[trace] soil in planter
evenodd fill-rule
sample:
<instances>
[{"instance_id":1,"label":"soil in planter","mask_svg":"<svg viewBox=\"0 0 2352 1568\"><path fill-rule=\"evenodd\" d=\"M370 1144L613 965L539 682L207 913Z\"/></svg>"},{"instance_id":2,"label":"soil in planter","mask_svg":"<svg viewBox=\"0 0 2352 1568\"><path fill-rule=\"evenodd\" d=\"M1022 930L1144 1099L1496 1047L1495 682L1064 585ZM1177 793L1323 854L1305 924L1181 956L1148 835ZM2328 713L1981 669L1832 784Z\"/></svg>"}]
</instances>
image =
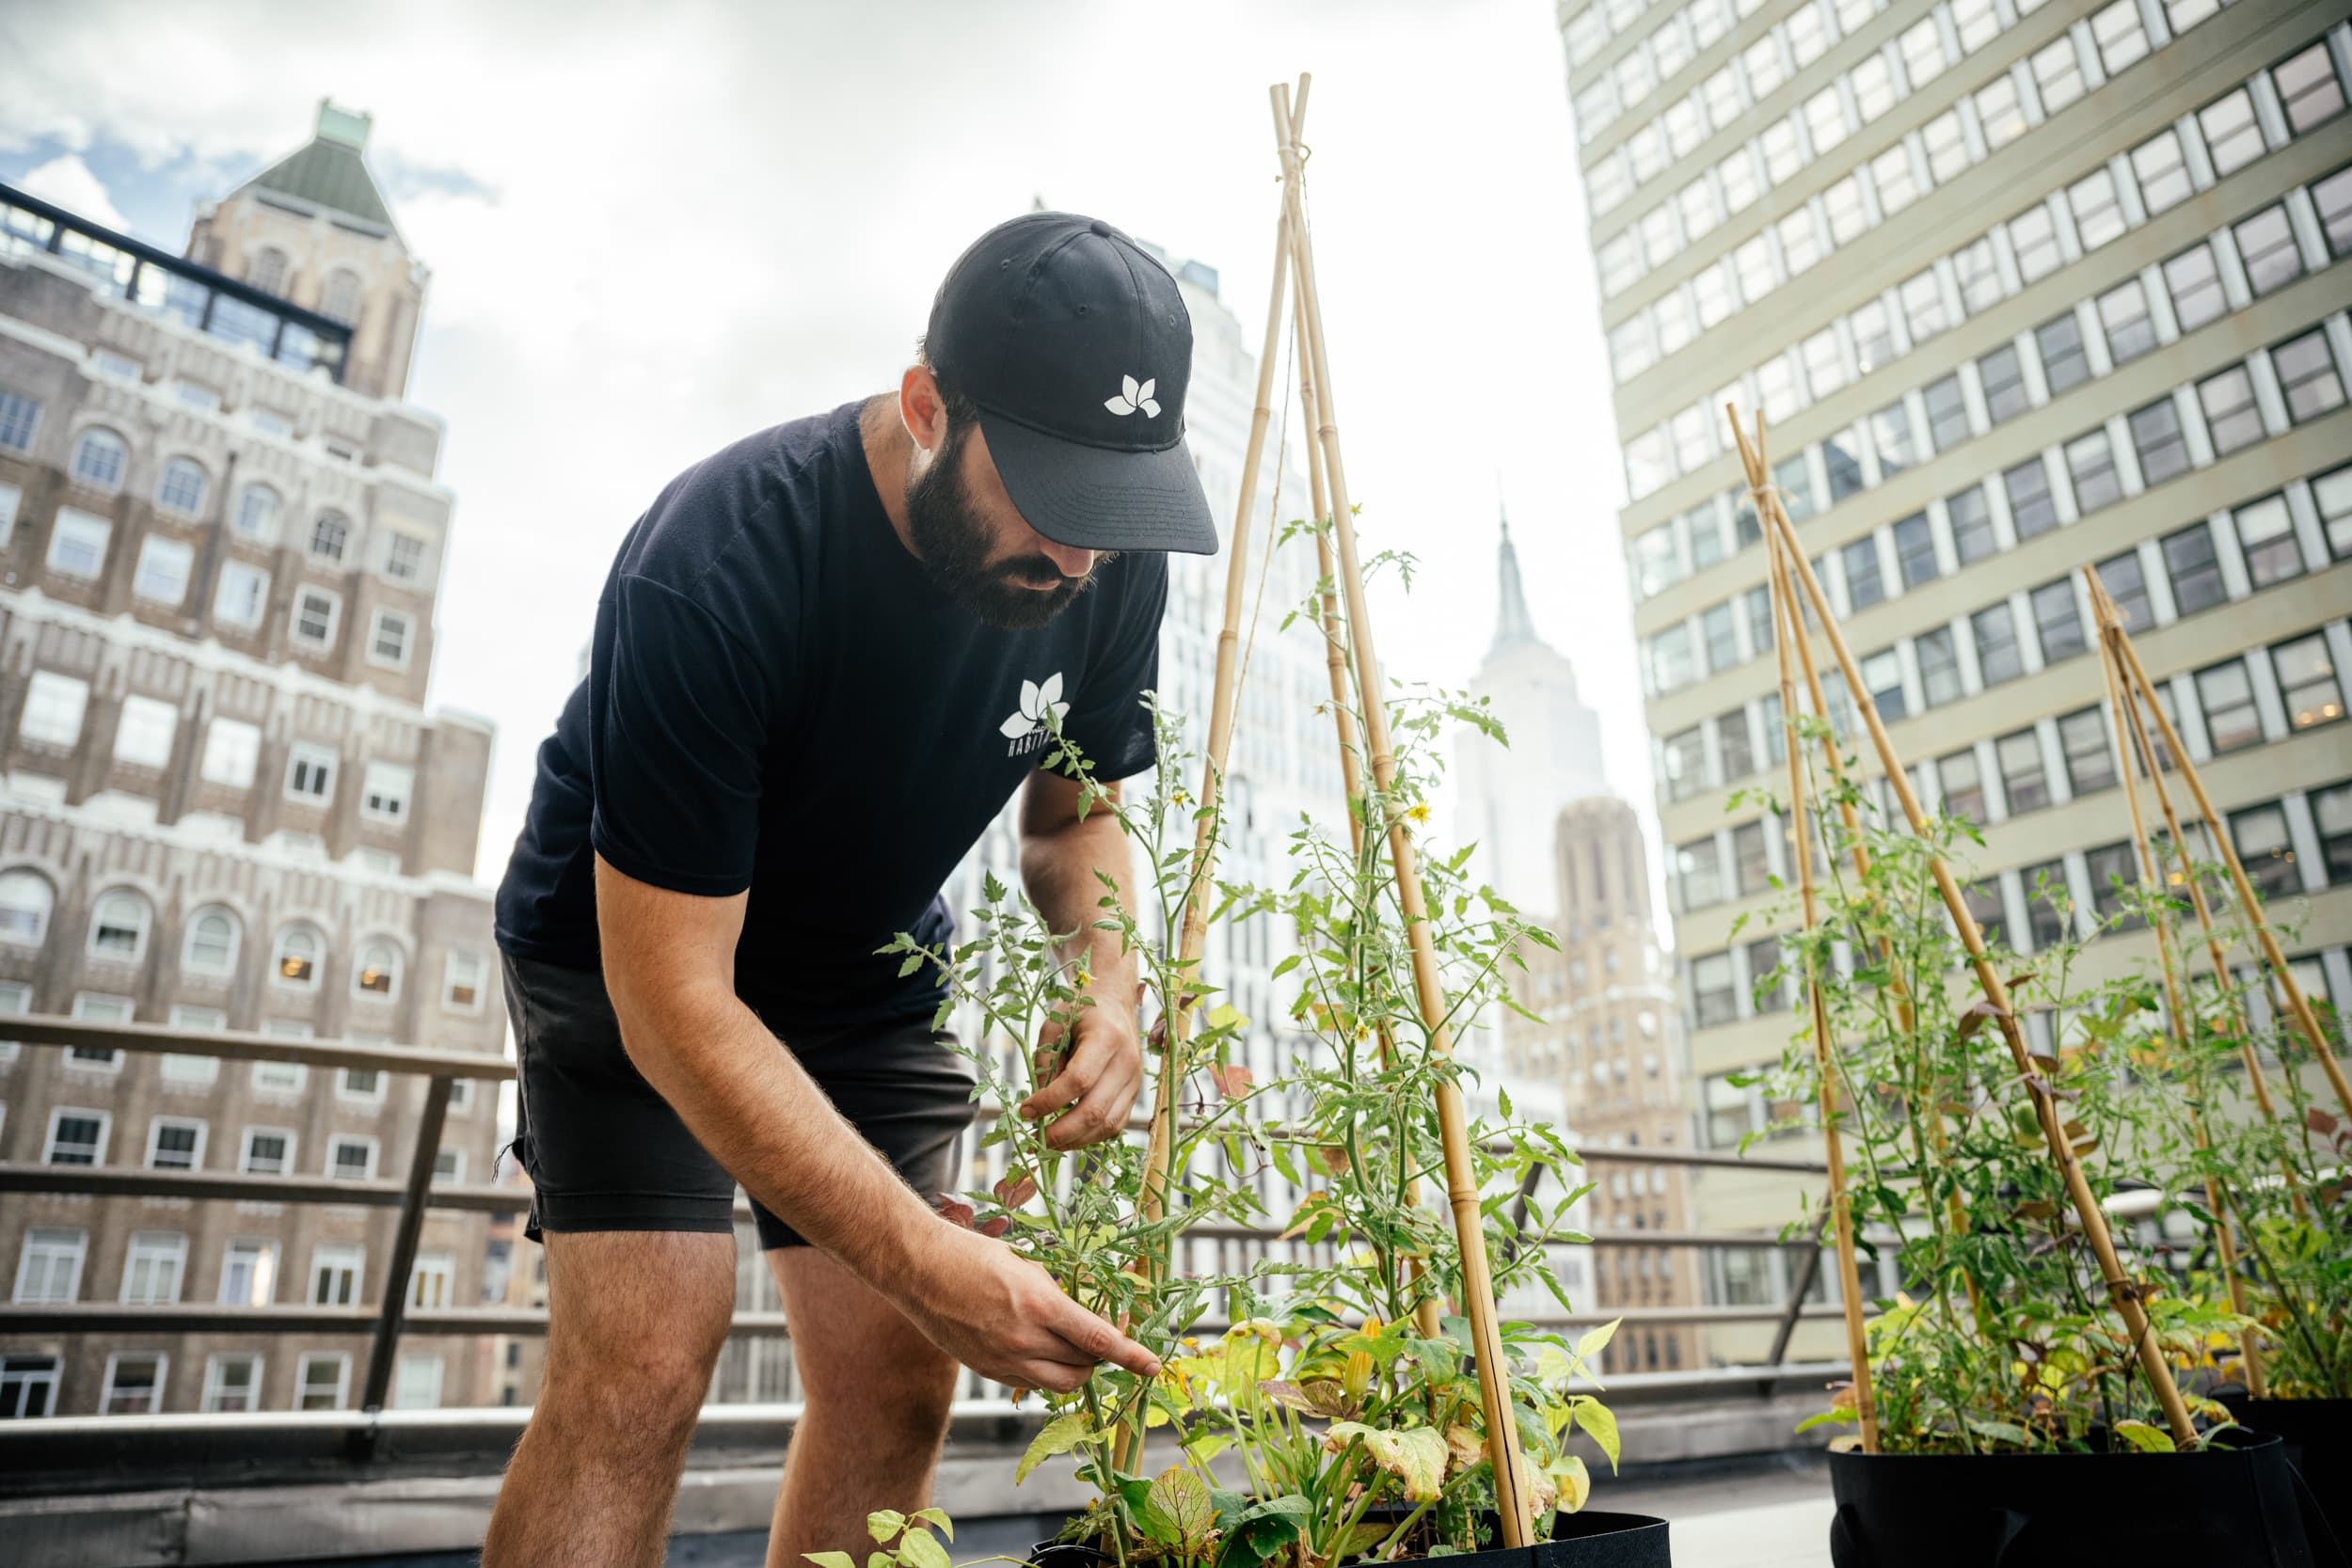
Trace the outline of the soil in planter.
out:
<instances>
[{"instance_id":1,"label":"soil in planter","mask_svg":"<svg viewBox=\"0 0 2352 1568\"><path fill-rule=\"evenodd\" d=\"M2224 1434L2206 1451L2187 1454L2115 1453L1956 1455L1831 1454L1830 1466L1836 1512L1830 1533L1834 1568L2078 1568L2096 1563L2194 1563L2199 1568L2346 1568L2331 1541L2312 1541L2283 1445L2275 1435Z\"/></svg>"},{"instance_id":2,"label":"soil in planter","mask_svg":"<svg viewBox=\"0 0 2352 1568\"><path fill-rule=\"evenodd\" d=\"M2288 1461L2299 1474L2319 1514L2324 1517L2332 1544L2322 1537L2318 1528L2311 1528L2315 1549L2323 1554L2330 1544L2340 1552L2352 1553L2352 1400L2256 1400L2245 1395L2224 1393L2218 1396L2234 1418L2252 1430L2275 1433L2282 1440Z\"/></svg>"}]
</instances>

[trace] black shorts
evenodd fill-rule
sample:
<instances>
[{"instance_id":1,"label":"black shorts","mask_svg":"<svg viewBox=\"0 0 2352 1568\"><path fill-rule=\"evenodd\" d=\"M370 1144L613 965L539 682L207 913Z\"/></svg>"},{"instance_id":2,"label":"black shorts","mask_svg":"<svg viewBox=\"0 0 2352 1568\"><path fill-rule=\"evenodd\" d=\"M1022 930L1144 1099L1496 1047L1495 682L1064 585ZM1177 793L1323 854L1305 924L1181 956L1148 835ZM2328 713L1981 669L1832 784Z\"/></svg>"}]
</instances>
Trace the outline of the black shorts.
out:
<instances>
[{"instance_id":1,"label":"black shorts","mask_svg":"<svg viewBox=\"0 0 2352 1568\"><path fill-rule=\"evenodd\" d=\"M733 1231L736 1184L628 1059L601 974L502 954L506 995L518 1057L516 1154L535 1186L526 1233L536 1242L545 1231ZM950 1037L919 1020L854 1026L813 1035L795 1032L790 1051L839 1111L927 1201L952 1185L959 1138L973 1120L973 1069L952 1047ZM807 1244L789 1227L754 1198L752 1211L763 1249Z\"/></svg>"}]
</instances>

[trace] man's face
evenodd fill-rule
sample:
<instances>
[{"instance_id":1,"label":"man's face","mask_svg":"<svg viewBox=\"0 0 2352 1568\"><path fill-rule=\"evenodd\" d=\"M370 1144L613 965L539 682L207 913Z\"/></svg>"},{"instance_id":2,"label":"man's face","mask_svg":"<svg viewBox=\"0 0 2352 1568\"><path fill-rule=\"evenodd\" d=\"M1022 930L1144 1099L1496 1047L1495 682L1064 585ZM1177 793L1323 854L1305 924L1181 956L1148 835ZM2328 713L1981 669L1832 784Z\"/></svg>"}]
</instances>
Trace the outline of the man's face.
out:
<instances>
[{"instance_id":1,"label":"man's face","mask_svg":"<svg viewBox=\"0 0 2352 1568\"><path fill-rule=\"evenodd\" d=\"M1075 548L1048 540L1029 527L1004 489L976 420L955 420L936 451L911 466L904 497L909 535L917 556L936 581L966 610L988 625L1011 631L1045 625L1093 582L1094 573L1114 554Z\"/></svg>"}]
</instances>

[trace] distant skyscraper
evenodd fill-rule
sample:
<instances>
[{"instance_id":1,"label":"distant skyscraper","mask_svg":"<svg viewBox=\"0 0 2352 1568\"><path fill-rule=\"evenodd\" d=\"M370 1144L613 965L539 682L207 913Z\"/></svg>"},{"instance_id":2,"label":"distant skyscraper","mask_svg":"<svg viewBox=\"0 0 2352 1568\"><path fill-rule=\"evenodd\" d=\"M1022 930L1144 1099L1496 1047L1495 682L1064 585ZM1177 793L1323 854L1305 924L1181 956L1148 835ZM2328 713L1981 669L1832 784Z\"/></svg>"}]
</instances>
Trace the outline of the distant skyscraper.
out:
<instances>
[{"instance_id":1,"label":"distant skyscraper","mask_svg":"<svg viewBox=\"0 0 2352 1568\"><path fill-rule=\"evenodd\" d=\"M183 261L11 192L0 193L0 1011L498 1053L503 1037L487 891L471 882L492 734L485 721L423 707L453 498L436 477L442 424L403 400L426 276L395 230L362 158L368 119L323 104L312 140L199 214ZM410 1279L385 1279L397 1213L389 1208L25 1193L0 1196L0 1243L17 1303L373 1307L389 1290L424 1309L481 1301L485 1217L430 1210ZM0 1043L0 1158L16 1163L368 1180L404 1172L425 1083L370 1071ZM323 1409L357 1402L370 1336L191 1334L153 1329L6 1337L0 1415ZM394 1404L482 1403L479 1360L418 1336L404 1342L389 1396ZM488 1180L496 1095L460 1082L435 1171L442 1182Z\"/></svg>"},{"instance_id":2,"label":"distant skyscraper","mask_svg":"<svg viewBox=\"0 0 2352 1568\"><path fill-rule=\"evenodd\" d=\"M1469 688L1471 696L1486 698L1507 735L1508 748L1468 727L1456 736L1457 841L1479 846L1470 869L1531 916L1553 915L1552 840L1558 812L1566 801L1607 793L1597 716L1581 703L1570 661L1536 634L1506 517L1499 549L1499 608L1494 639Z\"/></svg>"},{"instance_id":3,"label":"distant skyscraper","mask_svg":"<svg viewBox=\"0 0 2352 1568\"><path fill-rule=\"evenodd\" d=\"M2352 597L2352 332L2341 263L2352 255L2352 34L2340 8L2266 0L1568 0L1560 10L1629 495L1624 515L1677 933L1708 1143L1729 1148L1775 1119L1748 1073L1777 1057L1789 1032L1788 988L1764 989L1781 946L1756 915L1788 874L1783 835L1740 790L1782 786L1783 741L1760 538L1722 406L1765 413L1776 483L1919 795L1983 826L1971 895L1980 918L2026 955L2060 938L2066 919L2031 893L2046 878L2081 911L2109 911L2136 870L2115 788L2119 766L2080 568L2092 562L2119 603L2249 867L2296 930L2311 991L2352 1006L2352 773L2344 729ZM1704 1182L1697 1221L1709 1229L1759 1229L1798 1212L1794 1184ZM1785 1292L1788 1254L1715 1250L1708 1262L1725 1302ZM2089 962L2099 978L2153 956L2147 935L2103 940ZM1770 1326L1710 1337L1737 1359L1761 1354Z\"/></svg>"}]
</instances>

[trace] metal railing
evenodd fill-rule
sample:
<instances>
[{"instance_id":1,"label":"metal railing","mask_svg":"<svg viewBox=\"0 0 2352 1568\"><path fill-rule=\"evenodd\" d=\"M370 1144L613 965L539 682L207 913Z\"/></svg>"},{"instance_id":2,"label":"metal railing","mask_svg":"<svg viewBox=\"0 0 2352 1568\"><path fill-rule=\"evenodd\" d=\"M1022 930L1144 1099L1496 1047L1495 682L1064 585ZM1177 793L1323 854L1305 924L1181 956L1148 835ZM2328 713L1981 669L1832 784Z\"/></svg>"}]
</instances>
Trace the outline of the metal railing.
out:
<instances>
[{"instance_id":1,"label":"metal railing","mask_svg":"<svg viewBox=\"0 0 2352 1568\"><path fill-rule=\"evenodd\" d=\"M0 1334L84 1334L106 1332L371 1334L373 1339L359 1406L368 1417L382 1411L402 1336L538 1335L548 1327L545 1308L499 1307L417 1308L409 1307L410 1280L424 1216L430 1209L499 1213L525 1212L532 1199L528 1185L437 1184L431 1180L453 1085L459 1079L496 1083L515 1078L513 1063L483 1054L143 1024L102 1024L53 1015L18 1015L0 1022L0 1030L24 1045L191 1054L425 1077L428 1086L403 1179L358 1180L310 1177L0 1162L0 1192L368 1206L398 1210L394 1243L376 1307L155 1305L73 1302L0 1305ZM1785 1363L1799 1323L1837 1314L1835 1304L1805 1301L1820 1274L1820 1242L1766 1232L1612 1230L1592 1237L1595 1248L1795 1249L1803 1257L1786 1302L1729 1306L1661 1307L1514 1314L1539 1326L1586 1327L1619 1319L1629 1327L1690 1327L1747 1323L1775 1324L1771 1354L1756 1365L1610 1374L1610 1389L1647 1397L1751 1386L1762 1396L1792 1378L1833 1375L1842 1368ZM1822 1176L1820 1162L1675 1149L1591 1148L1576 1151L1584 1163ZM1279 1244L1274 1227L1210 1223L1188 1228L1187 1238L1261 1245ZM732 1320L736 1333L788 1338L782 1312L739 1309ZM738 1193L738 1219L749 1220L749 1203Z\"/></svg>"}]
</instances>

